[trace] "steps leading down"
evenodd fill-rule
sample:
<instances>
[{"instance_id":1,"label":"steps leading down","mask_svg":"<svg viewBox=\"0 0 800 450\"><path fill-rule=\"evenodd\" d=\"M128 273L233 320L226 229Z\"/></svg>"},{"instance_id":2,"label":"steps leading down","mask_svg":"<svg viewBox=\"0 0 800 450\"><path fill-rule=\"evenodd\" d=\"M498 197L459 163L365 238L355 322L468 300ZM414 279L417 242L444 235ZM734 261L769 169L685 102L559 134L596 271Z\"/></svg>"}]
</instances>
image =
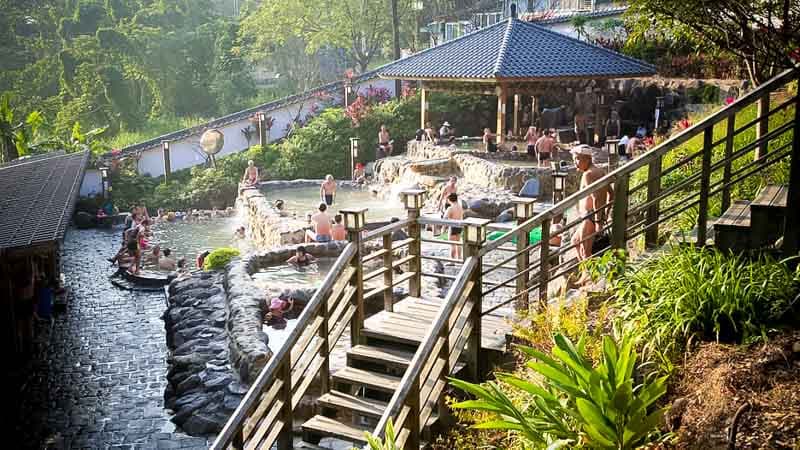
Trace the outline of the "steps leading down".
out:
<instances>
[{"instance_id":1,"label":"steps leading down","mask_svg":"<svg viewBox=\"0 0 800 450\"><path fill-rule=\"evenodd\" d=\"M366 444L365 431L373 431L395 391L399 388L403 375L413 359L415 350L436 315L441 300L408 297L395 304L394 313L382 312L367 319L364 329L367 343L355 346L347 351L347 366L331 374L331 391L323 394L317 401L317 414L302 424L303 440L311 448L316 448L322 438L331 437L361 445ZM438 419L435 408L426 422L428 427ZM452 374L457 372L465 366L459 362L453 367ZM441 387L437 385L432 392L441 393Z\"/></svg>"},{"instance_id":2,"label":"steps leading down","mask_svg":"<svg viewBox=\"0 0 800 450\"><path fill-rule=\"evenodd\" d=\"M762 189L753 201L735 201L714 224L715 236L715 245L721 250L742 251L761 248L771 245L783 234L783 230L788 190L787 186L769 185Z\"/></svg>"}]
</instances>

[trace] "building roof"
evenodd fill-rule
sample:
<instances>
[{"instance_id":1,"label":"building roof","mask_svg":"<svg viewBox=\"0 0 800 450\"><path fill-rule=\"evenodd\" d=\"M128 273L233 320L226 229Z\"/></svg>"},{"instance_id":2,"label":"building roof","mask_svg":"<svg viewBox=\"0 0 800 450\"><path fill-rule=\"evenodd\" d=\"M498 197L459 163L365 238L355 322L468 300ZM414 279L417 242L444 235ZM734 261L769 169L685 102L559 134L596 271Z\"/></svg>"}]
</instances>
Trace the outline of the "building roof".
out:
<instances>
[{"instance_id":1,"label":"building roof","mask_svg":"<svg viewBox=\"0 0 800 450\"><path fill-rule=\"evenodd\" d=\"M534 23L525 22L515 18L511 18L387 65L379 69L379 75L384 78L436 80L468 80L489 82L523 80L527 81L590 78L622 78L654 75L656 71L654 66L601 47L561 34Z\"/></svg>"},{"instance_id":2,"label":"building roof","mask_svg":"<svg viewBox=\"0 0 800 450\"><path fill-rule=\"evenodd\" d=\"M596 19L615 16L624 14L627 10L628 6L624 5L622 6L612 6L592 11L578 11L574 10L556 11L551 15L543 16L540 13L534 12L525 13L520 16L521 20L529 21L544 25L562 23L568 22L575 17L580 16L589 19Z\"/></svg>"},{"instance_id":3,"label":"building roof","mask_svg":"<svg viewBox=\"0 0 800 450\"><path fill-rule=\"evenodd\" d=\"M89 157L89 151L67 154L60 152L16 160L4 165L0 166L0 249L22 247L59 240L63 237L75 206Z\"/></svg>"}]
</instances>

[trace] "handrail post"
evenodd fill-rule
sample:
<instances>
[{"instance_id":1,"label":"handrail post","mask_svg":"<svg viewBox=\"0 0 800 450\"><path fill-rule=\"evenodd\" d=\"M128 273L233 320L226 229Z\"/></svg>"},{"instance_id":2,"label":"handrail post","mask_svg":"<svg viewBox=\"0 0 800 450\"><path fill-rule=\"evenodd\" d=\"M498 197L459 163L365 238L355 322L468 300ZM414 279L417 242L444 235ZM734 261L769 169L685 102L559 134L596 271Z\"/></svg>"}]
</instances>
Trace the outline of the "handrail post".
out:
<instances>
[{"instance_id":1,"label":"handrail post","mask_svg":"<svg viewBox=\"0 0 800 450\"><path fill-rule=\"evenodd\" d=\"M616 249L626 249L626 244L628 204L629 173L622 173L616 181L614 188L614 194L612 218L611 241L611 248Z\"/></svg>"},{"instance_id":2,"label":"handrail post","mask_svg":"<svg viewBox=\"0 0 800 450\"><path fill-rule=\"evenodd\" d=\"M736 115L735 113L727 117L727 130L724 156L725 162L723 170L721 212L724 213L730 207L731 199L731 192L730 187L728 184L731 178L732 164L731 157L733 153L735 126L735 121Z\"/></svg>"},{"instance_id":3,"label":"handrail post","mask_svg":"<svg viewBox=\"0 0 800 450\"><path fill-rule=\"evenodd\" d=\"M662 156L659 156L649 164L648 171L647 196L647 202L653 202L647 209L646 214L646 225L647 229L645 233L645 244L646 248L651 249L658 246L658 220L660 208L660 201L655 200L660 193L661 188Z\"/></svg>"},{"instance_id":4,"label":"handrail post","mask_svg":"<svg viewBox=\"0 0 800 450\"><path fill-rule=\"evenodd\" d=\"M517 251L519 254L516 259L516 270L518 274L529 268L530 264L530 251L523 251L530 245L529 230L522 230L517 239ZM514 198L513 201L517 225L520 225L532 217L533 217L535 200L528 198ZM517 297L516 304L516 309L523 309L527 310L529 306L529 297L526 292L528 287L530 274L516 278L516 293Z\"/></svg>"},{"instance_id":5,"label":"handrail post","mask_svg":"<svg viewBox=\"0 0 800 450\"><path fill-rule=\"evenodd\" d=\"M699 205L697 239L696 246L705 246L707 238L708 206L709 201L710 181L712 156L713 132L713 124L709 124L704 130L702 162L700 184L700 194Z\"/></svg>"},{"instance_id":6,"label":"handrail post","mask_svg":"<svg viewBox=\"0 0 800 450\"><path fill-rule=\"evenodd\" d=\"M450 355L452 350L450 347L451 346L450 337L450 324L448 318L444 323L440 336L444 341L438 356L443 360L442 378L446 379L450 375L451 369L449 362ZM446 404L444 395L440 395L437 401L438 416L440 423L442 423L448 426L450 417L449 410Z\"/></svg>"},{"instance_id":7,"label":"handrail post","mask_svg":"<svg viewBox=\"0 0 800 450\"><path fill-rule=\"evenodd\" d=\"M408 218L411 222L408 227L409 233L409 237L415 240L409 244L408 250L409 254L415 256L409 263L409 269L414 275L409 281L409 295L413 297L420 297L421 293L422 264L421 263L421 228L419 222L420 212L422 208L424 196L426 191L422 189L408 189L401 192L401 196L407 212Z\"/></svg>"},{"instance_id":8,"label":"handrail post","mask_svg":"<svg viewBox=\"0 0 800 450\"><path fill-rule=\"evenodd\" d=\"M392 266L393 262L392 239L392 234L387 234L383 236L383 248L385 252L383 256L383 264L385 269L383 280L384 278L384 286L390 287L393 283L393 270ZM393 289L387 289L383 291L384 303L384 311L393 312Z\"/></svg>"},{"instance_id":9,"label":"handrail post","mask_svg":"<svg viewBox=\"0 0 800 450\"><path fill-rule=\"evenodd\" d=\"M795 97L795 111L793 133L793 138L787 197L787 206L791 205L794 206L800 204L800 94ZM800 248L800 209L796 207L787 207L784 228L784 241L783 250L784 256L795 256Z\"/></svg>"},{"instance_id":10,"label":"handrail post","mask_svg":"<svg viewBox=\"0 0 800 450\"><path fill-rule=\"evenodd\" d=\"M287 356L279 370L279 378L283 383L280 392L280 397L283 402L281 409L281 413L283 424L279 433L276 444L278 450L291 450L293 447L293 424L292 391L291 368L291 358Z\"/></svg>"},{"instance_id":11,"label":"handrail post","mask_svg":"<svg viewBox=\"0 0 800 450\"><path fill-rule=\"evenodd\" d=\"M323 360L319 371L320 389L322 394L330 392L330 363L329 356L330 352L329 333L329 321L328 300L321 302L319 314L322 320L320 327L318 331L318 336L322 341L319 353Z\"/></svg>"},{"instance_id":12,"label":"handrail post","mask_svg":"<svg viewBox=\"0 0 800 450\"><path fill-rule=\"evenodd\" d=\"M472 331L468 340L467 358L469 369L469 376L474 383L478 381L482 372L480 355L481 345L482 289L482 266L480 254L481 247L486 240L486 227L490 221L485 219L469 218L464 221L464 253L465 261L470 257L474 257L478 260L470 277L474 283L469 295L473 306L470 313L470 320L472 324Z\"/></svg>"},{"instance_id":13,"label":"handrail post","mask_svg":"<svg viewBox=\"0 0 800 450\"><path fill-rule=\"evenodd\" d=\"M421 434L420 417L421 410L420 397L421 383L420 385L419 374L414 379L409 392L406 402L410 409L403 425L409 429L409 434L403 448L416 449L420 447ZM396 430L396 434L400 434L400 430Z\"/></svg>"},{"instance_id":14,"label":"handrail post","mask_svg":"<svg viewBox=\"0 0 800 450\"><path fill-rule=\"evenodd\" d=\"M757 106L757 113L759 120L756 129L756 140L760 139L768 134L769 127L770 94L768 90L758 101ZM756 161L760 160L766 156L768 152L768 139L763 142L759 143L754 157Z\"/></svg>"},{"instance_id":15,"label":"handrail post","mask_svg":"<svg viewBox=\"0 0 800 450\"><path fill-rule=\"evenodd\" d=\"M365 311L364 310L364 294L363 269L361 261L363 253L362 234L365 224L366 208L355 208L340 210L344 217L345 227L348 234L348 240L355 245L356 251L349 264L354 268L354 275L349 284L355 287L355 295L352 296L351 302L355 307L355 311L351 319L351 345L355 346L361 344L361 330L363 327Z\"/></svg>"},{"instance_id":16,"label":"handrail post","mask_svg":"<svg viewBox=\"0 0 800 450\"><path fill-rule=\"evenodd\" d=\"M546 218L541 225L540 265L538 283L539 281L539 302L540 310L544 311L547 304L550 276L550 247L549 242L551 238L550 234L551 218Z\"/></svg>"}]
</instances>

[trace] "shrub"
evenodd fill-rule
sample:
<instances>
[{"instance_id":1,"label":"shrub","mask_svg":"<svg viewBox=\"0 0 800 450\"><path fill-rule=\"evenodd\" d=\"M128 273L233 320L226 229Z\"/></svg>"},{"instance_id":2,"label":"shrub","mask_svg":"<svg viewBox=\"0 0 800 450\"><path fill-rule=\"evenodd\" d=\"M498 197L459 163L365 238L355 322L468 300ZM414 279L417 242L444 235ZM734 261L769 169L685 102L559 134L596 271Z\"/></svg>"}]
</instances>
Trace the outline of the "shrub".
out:
<instances>
[{"instance_id":1,"label":"shrub","mask_svg":"<svg viewBox=\"0 0 800 450\"><path fill-rule=\"evenodd\" d=\"M651 410L651 406L666 392L666 376L636 385L634 370L637 360L633 339L625 336L619 344L609 336L604 336L602 357L596 368L586 356L583 339L576 345L561 334L555 336L552 354L548 355L532 348L520 347L524 352L534 359L526 365L544 378L543 383L536 384L511 375L497 375L498 379L514 389L524 391L529 398L524 409L513 403L498 384L491 382L486 387L458 380L451 380L455 386L476 396L477 400L464 401L453 407L488 411L497 415L496 419L475 426L479 428L513 430L535 445L556 448L585 443L594 448L613 449L633 449L661 424L664 409Z\"/></svg>"},{"instance_id":2,"label":"shrub","mask_svg":"<svg viewBox=\"0 0 800 450\"><path fill-rule=\"evenodd\" d=\"M647 341L646 350L680 349L689 337L696 334L703 338L731 341L747 340L753 337L765 336L768 328L785 318L796 306L800 271L792 272L782 263L765 256L752 260L714 250L699 249L692 246L674 248L668 253L627 268L623 276L612 282L611 288L616 297L620 321L628 328L638 328Z\"/></svg>"},{"instance_id":3,"label":"shrub","mask_svg":"<svg viewBox=\"0 0 800 450\"><path fill-rule=\"evenodd\" d=\"M222 247L214 250L205 258L203 267L205 271L219 270L223 268L234 258L240 255L240 251L238 249Z\"/></svg>"}]
</instances>

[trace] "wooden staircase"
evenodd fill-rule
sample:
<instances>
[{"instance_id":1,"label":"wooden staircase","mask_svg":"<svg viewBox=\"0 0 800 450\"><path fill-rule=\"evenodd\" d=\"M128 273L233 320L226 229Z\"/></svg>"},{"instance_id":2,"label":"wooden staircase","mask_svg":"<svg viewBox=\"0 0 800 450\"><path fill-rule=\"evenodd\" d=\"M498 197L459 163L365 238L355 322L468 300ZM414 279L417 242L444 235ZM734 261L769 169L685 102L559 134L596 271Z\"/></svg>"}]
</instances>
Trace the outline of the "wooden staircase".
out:
<instances>
[{"instance_id":1,"label":"wooden staircase","mask_svg":"<svg viewBox=\"0 0 800 450\"><path fill-rule=\"evenodd\" d=\"M316 445L323 437L331 437L361 445L366 443L365 432L372 432L378 421L385 412L390 398L400 388L403 375L409 366L420 343L425 337L426 330L433 321L442 303L441 299L407 297L394 305L393 311L382 311L365 320L362 336L366 338L367 344L354 346L347 353L347 366L331 374L333 389L317 399L318 414L301 424L304 445ZM485 334L482 344L483 351L500 352L505 350L506 335L510 334L510 326L498 316L488 316L483 317L483 327L494 332ZM449 375L455 375L465 367L464 362L455 362ZM438 419L438 414L433 412L427 420L426 427L434 425ZM439 392L431 397L439 399Z\"/></svg>"},{"instance_id":2,"label":"wooden staircase","mask_svg":"<svg viewBox=\"0 0 800 450\"><path fill-rule=\"evenodd\" d=\"M737 252L762 249L771 246L783 235L783 231L788 195L788 186L772 185L767 185L759 193L753 201L741 200L733 203L728 210L714 223L715 243L718 249Z\"/></svg>"}]
</instances>

